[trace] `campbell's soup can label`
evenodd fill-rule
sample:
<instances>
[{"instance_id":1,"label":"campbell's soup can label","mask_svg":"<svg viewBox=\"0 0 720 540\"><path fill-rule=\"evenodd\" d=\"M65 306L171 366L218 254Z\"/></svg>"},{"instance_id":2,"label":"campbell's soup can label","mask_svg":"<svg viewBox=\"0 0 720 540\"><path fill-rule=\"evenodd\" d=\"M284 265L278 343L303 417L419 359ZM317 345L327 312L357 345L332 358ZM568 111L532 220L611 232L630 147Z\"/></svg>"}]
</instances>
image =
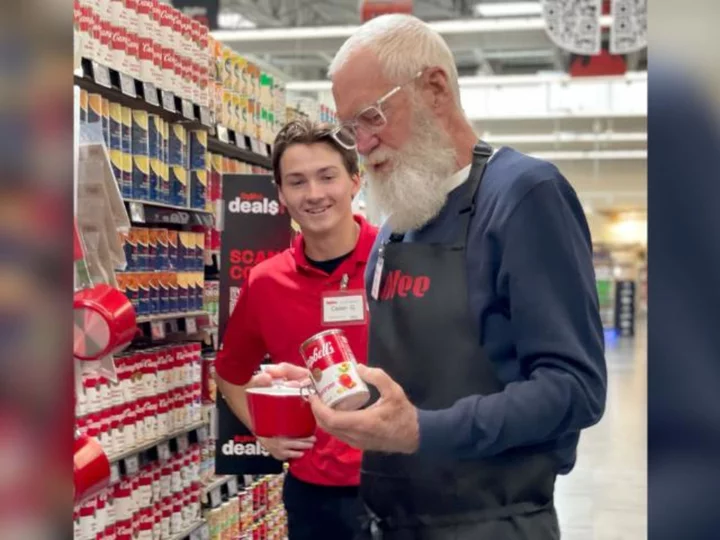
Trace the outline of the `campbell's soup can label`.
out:
<instances>
[{"instance_id":1,"label":"campbell's soup can label","mask_svg":"<svg viewBox=\"0 0 720 540\"><path fill-rule=\"evenodd\" d=\"M311 374L311 378L318 394L323 402L330 407L339 410L354 410L363 406L368 400L370 396L368 388L357 373L357 362L343 331L339 329L333 329L318 333L307 340L300 346L300 352Z\"/></svg>"}]
</instances>

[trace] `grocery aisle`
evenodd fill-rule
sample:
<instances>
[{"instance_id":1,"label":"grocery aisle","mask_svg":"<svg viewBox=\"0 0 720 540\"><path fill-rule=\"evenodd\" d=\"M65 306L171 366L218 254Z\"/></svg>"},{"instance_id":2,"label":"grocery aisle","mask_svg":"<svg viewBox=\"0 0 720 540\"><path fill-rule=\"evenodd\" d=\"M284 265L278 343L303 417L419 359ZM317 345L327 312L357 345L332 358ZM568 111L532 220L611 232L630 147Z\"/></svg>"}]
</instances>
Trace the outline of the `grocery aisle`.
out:
<instances>
[{"instance_id":1,"label":"grocery aisle","mask_svg":"<svg viewBox=\"0 0 720 540\"><path fill-rule=\"evenodd\" d=\"M646 460L647 337L646 320L637 322L637 333L635 338L620 339L607 345L608 393L606 412L600 423L582 434L579 448L576 468L571 474L558 480L556 498L563 540L644 540L647 536L646 513L646 497L647 475Z\"/></svg>"}]
</instances>

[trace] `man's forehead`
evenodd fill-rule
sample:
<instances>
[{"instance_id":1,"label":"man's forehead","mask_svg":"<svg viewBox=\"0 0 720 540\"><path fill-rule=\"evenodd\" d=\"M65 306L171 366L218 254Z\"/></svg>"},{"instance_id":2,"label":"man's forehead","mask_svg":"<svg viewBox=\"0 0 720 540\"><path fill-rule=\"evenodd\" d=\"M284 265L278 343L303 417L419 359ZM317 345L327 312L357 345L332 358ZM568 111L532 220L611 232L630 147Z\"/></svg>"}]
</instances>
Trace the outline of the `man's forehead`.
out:
<instances>
[{"instance_id":1,"label":"man's forehead","mask_svg":"<svg viewBox=\"0 0 720 540\"><path fill-rule=\"evenodd\" d=\"M383 75L380 64L376 56L367 50L360 50L351 54L345 63L335 74L332 79L332 89L339 119L346 120L352 117L363 108L378 100L381 96L381 91L388 85Z\"/></svg>"}]
</instances>

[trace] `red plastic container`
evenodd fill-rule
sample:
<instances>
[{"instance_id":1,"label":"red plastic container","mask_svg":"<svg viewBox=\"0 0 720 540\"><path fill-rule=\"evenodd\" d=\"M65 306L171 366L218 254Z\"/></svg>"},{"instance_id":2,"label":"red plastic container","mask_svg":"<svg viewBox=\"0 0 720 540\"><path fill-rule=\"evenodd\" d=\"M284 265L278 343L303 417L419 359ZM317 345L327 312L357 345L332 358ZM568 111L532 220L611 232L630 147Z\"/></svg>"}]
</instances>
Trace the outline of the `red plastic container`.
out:
<instances>
[{"instance_id":1,"label":"red plastic container","mask_svg":"<svg viewBox=\"0 0 720 540\"><path fill-rule=\"evenodd\" d=\"M255 435L262 437L279 437L300 438L312 436L317 425L309 403L303 395L301 389L283 386L272 386L251 388L247 390L248 403Z\"/></svg>"}]
</instances>

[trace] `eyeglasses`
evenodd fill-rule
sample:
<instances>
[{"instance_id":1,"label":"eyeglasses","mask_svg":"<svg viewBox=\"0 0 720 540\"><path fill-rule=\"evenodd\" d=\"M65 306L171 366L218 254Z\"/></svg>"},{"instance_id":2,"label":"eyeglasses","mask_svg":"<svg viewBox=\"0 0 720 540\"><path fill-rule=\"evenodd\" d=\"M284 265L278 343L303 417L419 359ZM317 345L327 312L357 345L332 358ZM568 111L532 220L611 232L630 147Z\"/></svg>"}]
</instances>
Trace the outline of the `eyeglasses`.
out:
<instances>
[{"instance_id":1,"label":"eyeglasses","mask_svg":"<svg viewBox=\"0 0 720 540\"><path fill-rule=\"evenodd\" d=\"M357 134L360 129L372 134L379 133L387 124L387 119L382 110L382 104L388 100L406 86L412 83L423 74L423 69L415 74L413 78L406 82L393 88L387 93L380 98L372 105L362 110L350 121L340 124L331 134L336 141L346 149L351 150L356 149Z\"/></svg>"}]
</instances>

